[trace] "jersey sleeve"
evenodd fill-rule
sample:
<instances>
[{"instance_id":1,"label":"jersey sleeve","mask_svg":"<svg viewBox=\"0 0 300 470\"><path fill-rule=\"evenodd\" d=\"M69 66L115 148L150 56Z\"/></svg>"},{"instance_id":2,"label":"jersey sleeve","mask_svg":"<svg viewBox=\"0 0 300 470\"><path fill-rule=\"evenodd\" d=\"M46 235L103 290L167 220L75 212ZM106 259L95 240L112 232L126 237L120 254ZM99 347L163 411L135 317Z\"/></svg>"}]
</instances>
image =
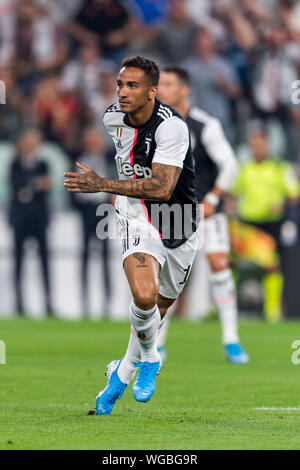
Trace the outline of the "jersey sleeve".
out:
<instances>
[{"instance_id":1,"label":"jersey sleeve","mask_svg":"<svg viewBox=\"0 0 300 470\"><path fill-rule=\"evenodd\" d=\"M112 125L111 113L110 113L106 111L103 116L103 118L102 120L105 131L111 136L113 136L113 131L114 129Z\"/></svg>"},{"instance_id":2,"label":"jersey sleeve","mask_svg":"<svg viewBox=\"0 0 300 470\"><path fill-rule=\"evenodd\" d=\"M155 134L156 148L153 158L152 163L158 163L183 168L183 163L189 147L189 134L187 126L185 122L176 116L174 116L162 122L157 129Z\"/></svg>"},{"instance_id":3,"label":"jersey sleeve","mask_svg":"<svg viewBox=\"0 0 300 470\"><path fill-rule=\"evenodd\" d=\"M229 191L237 177L239 172L239 167L235 156L233 150L225 136L220 122L216 119L211 119L206 125L202 134L202 141L208 154L217 166L219 170L218 176L216 180L215 185L224 191Z\"/></svg>"}]
</instances>

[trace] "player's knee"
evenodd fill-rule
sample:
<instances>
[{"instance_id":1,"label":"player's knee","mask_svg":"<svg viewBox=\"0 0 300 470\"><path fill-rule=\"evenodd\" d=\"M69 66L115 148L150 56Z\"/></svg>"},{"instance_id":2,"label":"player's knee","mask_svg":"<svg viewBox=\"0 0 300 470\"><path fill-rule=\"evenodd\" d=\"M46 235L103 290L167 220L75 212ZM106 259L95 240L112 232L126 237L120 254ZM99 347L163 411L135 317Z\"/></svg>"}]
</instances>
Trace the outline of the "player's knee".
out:
<instances>
[{"instance_id":1,"label":"player's knee","mask_svg":"<svg viewBox=\"0 0 300 470\"><path fill-rule=\"evenodd\" d=\"M151 309L156 305L157 301L157 296L155 296L154 292L144 292L146 293L141 293L134 295L134 301L137 307L141 309L146 311Z\"/></svg>"},{"instance_id":2,"label":"player's knee","mask_svg":"<svg viewBox=\"0 0 300 470\"><path fill-rule=\"evenodd\" d=\"M143 310L149 310L153 308L157 303L158 291L158 286L155 285L157 284L150 284L146 286L145 286L135 289L133 289L133 295L134 301L137 307Z\"/></svg>"}]
</instances>

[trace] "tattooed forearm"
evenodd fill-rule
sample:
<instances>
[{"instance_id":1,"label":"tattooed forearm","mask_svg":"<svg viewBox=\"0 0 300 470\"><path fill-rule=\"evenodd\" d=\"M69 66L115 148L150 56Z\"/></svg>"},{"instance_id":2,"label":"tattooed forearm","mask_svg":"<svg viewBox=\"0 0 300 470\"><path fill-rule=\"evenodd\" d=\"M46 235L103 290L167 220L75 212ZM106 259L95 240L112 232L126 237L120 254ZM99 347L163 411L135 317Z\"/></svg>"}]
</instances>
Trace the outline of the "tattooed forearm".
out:
<instances>
[{"instance_id":1,"label":"tattooed forearm","mask_svg":"<svg viewBox=\"0 0 300 470\"><path fill-rule=\"evenodd\" d=\"M163 200L168 201L176 185L181 172L181 168L173 166L159 164L157 163L152 165L152 177L125 181L102 178L91 170L84 173L68 173L64 174L69 178L65 181L64 186L68 188L70 192L106 192L140 199Z\"/></svg>"},{"instance_id":2,"label":"tattooed forearm","mask_svg":"<svg viewBox=\"0 0 300 470\"><path fill-rule=\"evenodd\" d=\"M133 257L138 261L139 261L140 264L138 264L137 263L136 268L147 267L149 266L145 264L146 258L145 260L145 256L141 253L133 253Z\"/></svg>"},{"instance_id":3,"label":"tattooed forearm","mask_svg":"<svg viewBox=\"0 0 300 470\"><path fill-rule=\"evenodd\" d=\"M136 198L156 200L169 200L172 193L176 185L182 168L168 165L154 164L152 166L152 177L127 181L122 181L107 179L102 179L100 185L102 191Z\"/></svg>"}]
</instances>

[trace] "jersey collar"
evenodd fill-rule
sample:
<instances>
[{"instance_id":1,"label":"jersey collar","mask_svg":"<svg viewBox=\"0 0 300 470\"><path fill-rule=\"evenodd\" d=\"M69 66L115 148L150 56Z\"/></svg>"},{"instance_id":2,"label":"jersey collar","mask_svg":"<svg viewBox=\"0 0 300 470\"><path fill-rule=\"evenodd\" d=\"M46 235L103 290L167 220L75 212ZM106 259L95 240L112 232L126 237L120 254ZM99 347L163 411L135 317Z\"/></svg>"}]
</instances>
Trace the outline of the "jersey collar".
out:
<instances>
[{"instance_id":1,"label":"jersey collar","mask_svg":"<svg viewBox=\"0 0 300 470\"><path fill-rule=\"evenodd\" d=\"M130 124L127 118L127 117L126 113L123 118L123 121L125 125L131 127L131 128L140 129L147 127L149 123L151 123L154 119L157 113L158 109L160 105L160 101L156 98L155 99L155 104L152 115L151 116L147 122L139 126L134 126Z\"/></svg>"}]
</instances>

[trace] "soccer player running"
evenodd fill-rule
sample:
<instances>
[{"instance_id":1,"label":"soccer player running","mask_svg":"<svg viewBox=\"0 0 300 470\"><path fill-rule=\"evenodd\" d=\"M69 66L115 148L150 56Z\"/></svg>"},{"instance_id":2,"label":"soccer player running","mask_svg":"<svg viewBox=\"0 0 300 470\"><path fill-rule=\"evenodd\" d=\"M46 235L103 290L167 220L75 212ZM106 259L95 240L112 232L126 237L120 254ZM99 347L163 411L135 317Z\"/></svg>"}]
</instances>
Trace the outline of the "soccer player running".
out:
<instances>
[{"instance_id":1,"label":"soccer player running","mask_svg":"<svg viewBox=\"0 0 300 470\"><path fill-rule=\"evenodd\" d=\"M196 172L196 195L198 200L204 207L204 248L211 270L211 275L210 279L213 299L219 314L222 328L222 341L227 359L232 363L243 364L249 362L249 357L240 345L238 330L238 316L236 298L236 289L228 259L230 248L227 217L222 210L222 196L230 189L238 174L238 166L233 151L224 134L219 120L200 109L195 107L191 107L189 99L190 89L190 80L188 72L180 67L170 67L165 69L161 76L159 86L159 98L165 103L175 108L186 119L190 132ZM165 341L168 322L167 317L159 339L159 348L162 358L165 356Z\"/></svg>"},{"instance_id":2,"label":"soccer player running","mask_svg":"<svg viewBox=\"0 0 300 470\"><path fill-rule=\"evenodd\" d=\"M156 376L160 367L160 358L157 348L158 331L167 310L179 295L187 280L198 247L199 237L197 228L199 224L197 199L195 195L195 181L194 164L187 125L178 112L162 104L156 97L158 90L159 70L154 61L137 56L123 61L117 80L118 103L108 107L103 121L107 131L114 141L119 180L103 178L84 165L76 163L83 173L65 173L64 186L71 192L106 192L118 195L115 205L123 249L123 265L133 297L129 309L131 332L127 351L123 359L111 362L107 367L108 385L97 397L96 414L110 414L117 399L121 398L127 386L134 377L139 364L138 375L133 387L134 398L138 401L147 402L155 391ZM157 216L157 208L171 209L175 206L181 210L172 217Z\"/></svg>"}]
</instances>

